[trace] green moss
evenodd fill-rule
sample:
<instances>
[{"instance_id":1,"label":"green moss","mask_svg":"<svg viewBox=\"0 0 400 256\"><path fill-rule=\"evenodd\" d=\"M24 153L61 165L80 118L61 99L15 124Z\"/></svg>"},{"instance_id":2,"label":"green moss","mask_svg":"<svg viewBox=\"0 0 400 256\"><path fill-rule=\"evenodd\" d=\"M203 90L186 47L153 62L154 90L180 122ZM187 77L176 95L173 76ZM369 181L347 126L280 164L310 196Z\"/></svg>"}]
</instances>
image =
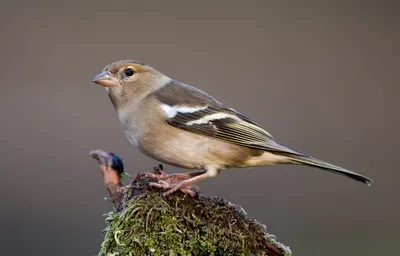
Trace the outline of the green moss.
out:
<instances>
[{"instance_id":1,"label":"green moss","mask_svg":"<svg viewBox=\"0 0 400 256\"><path fill-rule=\"evenodd\" d=\"M106 218L107 226L104 232L104 240L99 256L144 255L245 255L291 255L290 250L282 245L276 242L274 236L265 233L265 227L254 220L249 219L241 208L219 198L200 196L195 198L179 193L167 198L163 198L159 190L154 189L147 190L140 194L135 196L137 189L144 189L135 185L126 186L124 199L115 211L108 213ZM265 243L266 241L280 250L280 254L273 254Z\"/></svg>"}]
</instances>

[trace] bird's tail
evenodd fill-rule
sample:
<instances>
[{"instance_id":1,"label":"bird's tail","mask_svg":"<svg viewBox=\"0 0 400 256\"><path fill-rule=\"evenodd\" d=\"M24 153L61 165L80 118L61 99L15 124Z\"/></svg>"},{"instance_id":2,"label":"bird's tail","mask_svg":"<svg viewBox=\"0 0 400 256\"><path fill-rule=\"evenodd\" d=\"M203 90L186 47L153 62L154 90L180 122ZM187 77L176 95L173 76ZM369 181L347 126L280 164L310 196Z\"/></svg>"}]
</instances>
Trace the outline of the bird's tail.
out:
<instances>
[{"instance_id":1,"label":"bird's tail","mask_svg":"<svg viewBox=\"0 0 400 256\"><path fill-rule=\"evenodd\" d=\"M295 164L302 164L310 166L319 168L339 174L343 175L363 183L370 185L372 184L372 180L366 177L354 172L348 170L343 168L323 161L306 155L301 155L287 154L283 153L282 155L284 155Z\"/></svg>"}]
</instances>

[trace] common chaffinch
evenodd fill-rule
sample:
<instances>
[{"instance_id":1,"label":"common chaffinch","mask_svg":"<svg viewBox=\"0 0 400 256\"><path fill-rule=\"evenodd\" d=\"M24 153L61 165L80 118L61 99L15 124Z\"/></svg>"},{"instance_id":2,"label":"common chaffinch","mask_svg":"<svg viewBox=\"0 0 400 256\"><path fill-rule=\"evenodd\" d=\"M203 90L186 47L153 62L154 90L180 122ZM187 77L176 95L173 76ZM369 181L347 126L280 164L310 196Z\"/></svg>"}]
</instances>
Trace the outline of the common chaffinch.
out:
<instances>
[{"instance_id":1,"label":"common chaffinch","mask_svg":"<svg viewBox=\"0 0 400 256\"><path fill-rule=\"evenodd\" d=\"M171 165L188 169L201 170L192 173L182 174L181 179L173 183L165 182L153 185L169 189L164 195L167 195L209 177L215 177L220 171L225 169L282 164L301 164L316 167L346 176L358 181L368 184L373 183L369 178L348 170L317 159L282 145L275 141L274 137L244 115L226 106L201 90L195 88L168 77L151 67L141 62L130 60L123 60L111 64L104 68L103 72L93 78L91 82L104 86L115 109L126 136L132 145L138 147L143 153L152 158Z\"/></svg>"}]
</instances>

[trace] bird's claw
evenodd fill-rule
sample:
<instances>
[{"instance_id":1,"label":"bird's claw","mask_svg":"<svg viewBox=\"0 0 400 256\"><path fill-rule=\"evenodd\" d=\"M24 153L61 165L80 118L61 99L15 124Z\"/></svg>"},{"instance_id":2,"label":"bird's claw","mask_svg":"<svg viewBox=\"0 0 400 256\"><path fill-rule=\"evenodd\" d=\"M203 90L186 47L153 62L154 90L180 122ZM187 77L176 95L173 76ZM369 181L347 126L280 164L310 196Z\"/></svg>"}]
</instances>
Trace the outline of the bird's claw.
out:
<instances>
[{"instance_id":1,"label":"bird's claw","mask_svg":"<svg viewBox=\"0 0 400 256\"><path fill-rule=\"evenodd\" d=\"M148 178L153 178L157 180L156 182L149 182L149 186L152 187L160 188L164 189L168 189L168 191L163 193L164 198L165 197L178 190L186 194L188 194L192 197L196 196L197 192L197 187L190 185L183 186L181 185L181 181L185 179L187 176L187 174L173 174L169 175L164 172L163 170L163 166L161 164L155 167L154 168L154 173L147 173L143 175Z\"/></svg>"},{"instance_id":2,"label":"bird's claw","mask_svg":"<svg viewBox=\"0 0 400 256\"><path fill-rule=\"evenodd\" d=\"M178 184L174 183L169 183L165 181L161 180L157 181L159 182L150 182L148 186L153 187L165 189L170 189L162 194L165 197L179 190L180 191L186 194L188 194L192 197L195 197L197 193L196 188L195 190L194 186L189 185L187 186L179 186L179 182Z\"/></svg>"}]
</instances>

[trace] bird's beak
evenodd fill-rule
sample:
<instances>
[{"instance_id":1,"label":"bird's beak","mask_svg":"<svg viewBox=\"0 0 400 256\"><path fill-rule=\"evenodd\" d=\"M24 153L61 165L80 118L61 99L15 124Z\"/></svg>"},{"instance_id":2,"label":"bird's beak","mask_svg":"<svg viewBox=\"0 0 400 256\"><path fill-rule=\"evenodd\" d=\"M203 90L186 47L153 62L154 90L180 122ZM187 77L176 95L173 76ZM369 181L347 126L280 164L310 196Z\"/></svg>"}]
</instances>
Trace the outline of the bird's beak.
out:
<instances>
[{"instance_id":1,"label":"bird's beak","mask_svg":"<svg viewBox=\"0 0 400 256\"><path fill-rule=\"evenodd\" d=\"M93 83L94 83L107 87L113 87L119 85L119 81L115 78L109 75L110 74L106 71L95 76L91 81Z\"/></svg>"}]
</instances>

